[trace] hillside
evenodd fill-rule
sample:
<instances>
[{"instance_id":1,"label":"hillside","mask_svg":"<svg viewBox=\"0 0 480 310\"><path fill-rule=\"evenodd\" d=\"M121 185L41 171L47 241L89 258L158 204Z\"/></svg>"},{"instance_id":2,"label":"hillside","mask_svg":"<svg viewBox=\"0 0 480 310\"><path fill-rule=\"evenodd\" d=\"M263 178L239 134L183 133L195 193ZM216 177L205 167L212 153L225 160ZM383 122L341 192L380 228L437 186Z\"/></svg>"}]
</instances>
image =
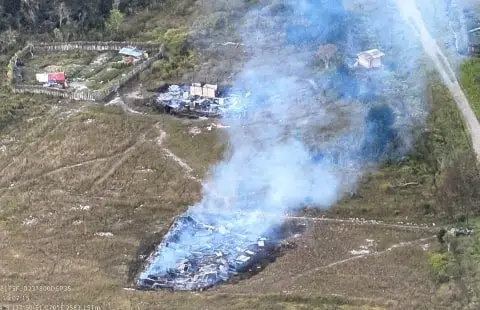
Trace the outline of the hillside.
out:
<instances>
[{"instance_id":1,"label":"hillside","mask_svg":"<svg viewBox=\"0 0 480 310\"><path fill-rule=\"evenodd\" d=\"M68 286L68 292L0 291L0 304L47 305L61 304L90 305L90 309L459 309L476 306L475 276L464 278L465 273L475 273L477 238L459 239L459 250L450 255L435 236L441 228L464 224L467 215L477 227L480 202L478 170L462 118L450 94L422 56L415 61L421 68L412 76L407 65L395 71L399 59L384 65L396 74L349 70L345 65L352 53L347 28L328 32L340 54L328 66L318 57L295 77L309 79L327 89L296 104L300 108L289 116L293 121L323 120L311 126L289 128L288 135L300 132L305 143L321 156L325 141L352 128L360 132L369 121L377 126L362 150L376 147L375 152L360 153L376 164L368 165L353 188L347 186L341 199L328 209L308 202L288 219L305 225L305 232L290 240L294 245L258 274L201 292L134 291L134 280L142 267L142 256L147 255L167 231L174 217L202 199L202 184L215 177L212 166L229 158L232 147L228 129L212 128L212 120L180 119L158 112L143 103L165 84L204 81L226 85L234 84L255 55L267 55L253 65L258 69L270 64L279 69L265 77L293 72L297 67L286 60L309 58L323 42L314 39L322 28L305 28L297 20L290 25L292 48L282 48L274 24L268 37L253 47L238 33L241 26L267 25L272 14L278 23L284 23L289 10L277 1L121 1L53 2L45 0L37 2L0 1L0 46L2 65L28 40L132 40L166 44L168 58L157 61L121 91L111 104L81 102L41 96L12 95L7 88L1 88L0 127L0 286ZM74 70L77 63L91 65L97 54L53 54L44 58L34 55L31 68L62 62ZM472 100L478 92L473 71L465 70L461 83ZM262 116L245 131L245 137L260 137L269 124ZM334 15L346 22L369 23L366 16ZM255 17L248 13L260 2L264 16ZM389 128L388 118L394 115L401 123ZM319 118L320 110L331 115L330 123ZM400 46L394 42L384 49L391 54ZM95 79L108 80L109 73L99 71ZM355 146L333 145L341 151ZM368 47L368 33L361 48ZM294 41L300 37L309 44Z\"/></svg>"}]
</instances>

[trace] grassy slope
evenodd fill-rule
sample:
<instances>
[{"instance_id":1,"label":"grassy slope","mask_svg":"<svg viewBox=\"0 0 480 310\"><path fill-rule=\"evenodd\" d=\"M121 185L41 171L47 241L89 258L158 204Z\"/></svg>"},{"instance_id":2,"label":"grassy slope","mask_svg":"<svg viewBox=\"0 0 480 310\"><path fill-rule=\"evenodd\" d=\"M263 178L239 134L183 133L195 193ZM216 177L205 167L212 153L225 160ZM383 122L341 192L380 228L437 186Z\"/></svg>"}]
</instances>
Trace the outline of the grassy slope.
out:
<instances>
[{"instance_id":1,"label":"grassy slope","mask_svg":"<svg viewBox=\"0 0 480 310\"><path fill-rule=\"evenodd\" d=\"M480 297L479 260L480 262L480 237L477 232L480 230L480 218L474 217L469 220L469 227L475 230L475 235L464 237L454 237L447 234L444 244L439 245L431 251L429 259L430 268L432 273L441 284L437 293L439 300L450 304L456 309L468 306L472 309L479 307ZM477 116L480 117L480 85L478 78L480 71L480 61L477 59L470 59L461 65L460 82ZM450 152L458 154L461 153L456 150L460 145L452 145ZM463 222L449 227L464 226ZM450 134L454 138L454 131ZM459 138L455 139L458 143ZM461 157L456 160L462 160Z\"/></svg>"},{"instance_id":2,"label":"grassy slope","mask_svg":"<svg viewBox=\"0 0 480 310\"><path fill-rule=\"evenodd\" d=\"M374 309L375 302L367 300L322 296L322 292L284 296L278 293L237 295L213 292L205 294L155 293L122 291L122 286L127 284L127 266L142 239L151 234L167 228L171 218L199 199L200 189L197 183L187 178L181 168L164 156L160 148L155 145L158 134L155 124L167 132L165 146L186 161L200 177L205 174L209 166L221 156L223 145L213 133L193 137L187 132L190 127L200 125L187 121L181 123L164 116L149 118L128 116L117 110L91 108L71 117L61 117L62 113L49 111L57 100L47 101L3 94L6 104L1 115L2 141L14 139L0 159L3 169L0 226L5 234L0 234L1 254L0 284L49 284L72 285L73 292L69 294L29 294L35 303L62 302L103 305L102 309L189 309L196 308L243 309L248 308L271 309L314 308L337 309ZM403 219L407 216L426 221L435 220L437 212L432 184L434 176L442 171L432 171L432 163L425 160L427 150L409 157L407 161L397 166L385 166L362 181L357 198L346 200L332 210L339 215L374 217L386 219ZM436 84L431 94L432 111L428 128L435 134L427 136L434 142L434 149L439 159L451 160L451 150L464 150L469 148L462 130L462 123L451 99L444 88ZM165 13L152 12L140 14L128 22L141 25L130 29L161 27L176 28L189 23L192 14L177 19L163 18ZM25 119L14 124L27 108L30 117L38 117L29 122ZM113 232L114 238L96 237L94 232ZM407 253L407 258L417 257L416 263L421 264L422 253ZM30 216L37 218L37 224L21 225ZM90 212L71 210L86 205L91 206ZM98 183L117 163L119 167L103 181ZM146 77L160 78L160 72L149 71ZM411 181L419 182L418 186L397 187ZM76 106L65 106L65 112ZM358 291L352 290L352 296L358 296ZM386 261L385 270L391 269ZM340 288L347 291L348 285ZM85 163L77 167L70 165Z\"/></svg>"},{"instance_id":3,"label":"grassy slope","mask_svg":"<svg viewBox=\"0 0 480 310\"><path fill-rule=\"evenodd\" d=\"M441 182L442 172L456 160L460 160L457 156L470 152L469 140L465 133L461 116L447 89L437 82L433 82L426 94L426 99L430 106L430 114L427 120L427 129L418 128L416 133L419 137L415 143L415 150L400 162L392 165L381 165L377 171L364 176L354 197L345 199L330 211L334 214L343 216L380 218L401 221L434 222L442 218L442 211L437 204L435 183Z\"/></svg>"}]
</instances>

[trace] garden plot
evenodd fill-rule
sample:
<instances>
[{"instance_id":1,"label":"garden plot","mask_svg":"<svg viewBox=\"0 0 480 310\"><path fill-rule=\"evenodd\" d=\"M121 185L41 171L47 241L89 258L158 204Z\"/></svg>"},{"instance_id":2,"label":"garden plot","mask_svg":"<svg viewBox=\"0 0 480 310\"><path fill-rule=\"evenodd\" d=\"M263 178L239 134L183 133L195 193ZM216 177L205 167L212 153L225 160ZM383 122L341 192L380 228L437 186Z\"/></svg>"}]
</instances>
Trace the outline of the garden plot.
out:
<instances>
[{"instance_id":1,"label":"garden plot","mask_svg":"<svg viewBox=\"0 0 480 310\"><path fill-rule=\"evenodd\" d=\"M79 89L100 89L107 83L129 70L129 67L122 62L122 58L115 51L101 52L95 52L75 51L73 52L59 52L36 54L25 59L25 65L23 69L23 83L30 85L37 84L35 77L35 73L44 73L65 72L67 80L72 88Z\"/></svg>"}]
</instances>

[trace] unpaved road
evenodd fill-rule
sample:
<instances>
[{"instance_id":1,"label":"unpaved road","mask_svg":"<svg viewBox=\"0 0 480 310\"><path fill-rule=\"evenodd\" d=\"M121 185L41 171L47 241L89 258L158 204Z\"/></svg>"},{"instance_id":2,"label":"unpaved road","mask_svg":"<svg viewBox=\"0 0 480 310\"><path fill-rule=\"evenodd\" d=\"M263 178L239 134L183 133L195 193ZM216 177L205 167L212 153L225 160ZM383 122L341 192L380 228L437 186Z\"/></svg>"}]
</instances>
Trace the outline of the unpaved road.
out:
<instances>
[{"instance_id":1,"label":"unpaved road","mask_svg":"<svg viewBox=\"0 0 480 310\"><path fill-rule=\"evenodd\" d=\"M420 12L417 8L413 0L396 0L397 7L405 20L415 31L419 37L425 51L433 62L436 68L441 75L444 82L450 91L458 107L462 114L471 138L473 149L479 161L480 159L480 125L466 97L457 80L456 76L443 52L429 33L424 23L423 18Z\"/></svg>"}]
</instances>

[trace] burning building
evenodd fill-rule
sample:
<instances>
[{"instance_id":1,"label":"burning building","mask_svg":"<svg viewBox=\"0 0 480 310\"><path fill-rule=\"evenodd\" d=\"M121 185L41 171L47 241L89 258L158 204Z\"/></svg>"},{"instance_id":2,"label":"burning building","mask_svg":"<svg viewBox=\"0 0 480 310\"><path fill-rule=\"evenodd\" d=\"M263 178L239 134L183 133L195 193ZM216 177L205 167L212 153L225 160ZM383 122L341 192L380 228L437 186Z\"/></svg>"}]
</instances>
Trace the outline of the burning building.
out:
<instances>
[{"instance_id":1,"label":"burning building","mask_svg":"<svg viewBox=\"0 0 480 310\"><path fill-rule=\"evenodd\" d=\"M259 271L270 261L274 260L278 255L284 244L277 239L272 239L256 236L241 226L232 225L231 217L221 219L218 215L213 216L206 214L184 214L176 219L169 231L155 252L148 258L146 270L138 277L136 285L140 289L199 290L203 290L219 283L226 282L233 277L242 273ZM207 222L207 218L215 218L215 222ZM243 218L238 220L244 220L246 215L236 215ZM187 239L191 241L185 246ZM166 262L159 266L158 262ZM271 231L268 235L275 235Z\"/></svg>"},{"instance_id":2,"label":"burning building","mask_svg":"<svg viewBox=\"0 0 480 310\"><path fill-rule=\"evenodd\" d=\"M174 85L169 86L168 90L159 94L156 100L157 107L162 108L166 113L195 118L202 117L221 117L230 112L240 112L239 96L232 95L228 97L216 97L218 94L218 86L209 84L202 85L199 83L193 83L190 87L186 86Z\"/></svg>"}]
</instances>

